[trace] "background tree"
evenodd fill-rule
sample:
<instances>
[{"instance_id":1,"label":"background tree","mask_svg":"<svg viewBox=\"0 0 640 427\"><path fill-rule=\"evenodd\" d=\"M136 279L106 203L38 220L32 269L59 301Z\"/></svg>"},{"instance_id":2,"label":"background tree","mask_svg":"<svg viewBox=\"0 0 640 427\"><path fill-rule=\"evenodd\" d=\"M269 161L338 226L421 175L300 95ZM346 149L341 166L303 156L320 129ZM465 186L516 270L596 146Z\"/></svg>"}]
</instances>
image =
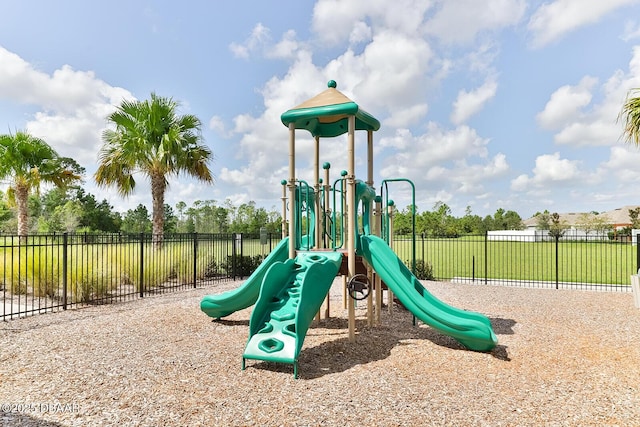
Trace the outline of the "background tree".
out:
<instances>
[{"instance_id":1,"label":"background tree","mask_svg":"<svg viewBox=\"0 0 640 427\"><path fill-rule=\"evenodd\" d=\"M134 209L129 209L124 216L122 222L122 231L126 233L151 233L152 225L147 208L144 205L140 204Z\"/></svg>"},{"instance_id":2,"label":"background tree","mask_svg":"<svg viewBox=\"0 0 640 427\"><path fill-rule=\"evenodd\" d=\"M28 233L28 198L32 192L39 193L41 183L50 183L61 189L81 180L84 169L72 159L59 156L56 151L43 140L21 131L17 131L14 135L0 135L0 180L8 180L7 196L10 203L15 203L17 210L17 221L18 235L23 236Z\"/></svg>"},{"instance_id":3,"label":"background tree","mask_svg":"<svg viewBox=\"0 0 640 427\"><path fill-rule=\"evenodd\" d=\"M640 228L640 207L636 207L638 208L629 209L628 211L629 213L629 217L631 221L631 228L636 229Z\"/></svg>"},{"instance_id":4,"label":"background tree","mask_svg":"<svg viewBox=\"0 0 640 427\"><path fill-rule=\"evenodd\" d=\"M177 229L178 219L173 210L171 206L165 203L164 208L164 224L163 233L176 233Z\"/></svg>"},{"instance_id":5,"label":"background tree","mask_svg":"<svg viewBox=\"0 0 640 427\"><path fill-rule=\"evenodd\" d=\"M552 213L550 216L550 220L549 235L550 235L557 239L564 235L567 228L567 224L561 220L559 213Z\"/></svg>"},{"instance_id":6,"label":"background tree","mask_svg":"<svg viewBox=\"0 0 640 427\"><path fill-rule=\"evenodd\" d=\"M393 218L393 223L394 233L400 235L409 235L412 231L412 205L407 205L403 210L395 212ZM415 209L417 213L417 206ZM416 229L418 228L416 223ZM417 224L417 217L416 222Z\"/></svg>"},{"instance_id":7,"label":"background tree","mask_svg":"<svg viewBox=\"0 0 640 427\"><path fill-rule=\"evenodd\" d=\"M522 220L519 214L514 211L510 210L506 211L503 208L499 208L494 215L494 230L522 230L524 227Z\"/></svg>"},{"instance_id":8,"label":"background tree","mask_svg":"<svg viewBox=\"0 0 640 427\"><path fill-rule=\"evenodd\" d=\"M543 213L537 212L534 216L536 220L536 228L540 230L549 230L551 226L551 214L547 211L549 210L545 210Z\"/></svg>"},{"instance_id":9,"label":"background tree","mask_svg":"<svg viewBox=\"0 0 640 427\"><path fill-rule=\"evenodd\" d=\"M95 174L96 183L101 186L115 186L122 196L127 196L133 192L136 184L134 174L139 173L147 177L151 184L152 206L152 231L156 247L160 247L164 228L164 199L169 177L184 173L205 182L214 182L208 164L212 158L212 152L203 142L201 134L201 121L194 115L177 115L177 109L179 104L170 98L160 97L152 92L150 100L140 101L123 101L116 111L108 117L109 122L115 125L115 129L107 129L103 134L104 144L99 153L99 166Z\"/></svg>"},{"instance_id":10,"label":"background tree","mask_svg":"<svg viewBox=\"0 0 640 427\"><path fill-rule=\"evenodd\" d=\"M460 233L458 229L458 225L456 219L451 214L451 208L445 203L439 201L435 203L431 212L424 212L421 216L419 223L423 229L416 231L420 233L424 232L435 237L457 237Z\"/></svg>"},{"instance_id":11,"label":"background tree","mask_svg":"<svg viewBox=\"0 0 640 427\"><path fill-rule=\"evenodd\" d=\"M598 215L598 212L591 212L589 213L583 213L579 215L578 222L579 227L582 228L587 236L592 232L595 232L597 235L602 236L608 231L612 229L612 226L606 216Z\"/></svg>"},{"instance_id":12,"label":"background tree","mask_svg":"<svg viewBox=\"0 0 640 427\"><path fill-rule=\"evenodd\" d=\"M0 191L0 232L8 232L11 228L9 223L13 216L6 199L4 192Z\"/></svg>"},{"instance_id":13,"label":"background tree","mask_svg":"<svg viewBox=\"0 0 640 427\"><path fill-rule=\"evenodd\" d=\"M30 217L37 217L38 231L43 232L81 231L86 232L120 232L121 218L119 213L114 211L112 206L105 200L98 203L95 197L80 187L75 186L67 189L54 188L45 193L40 199L40 207L34 200L30 200Z\"/></svg>"},{"instance_id":14,"label":"background tree","mask_svg":"<svg viewBox=\"0 0 640 427\"><path fill-rule=\"evenodd\" d=\"M185 228L185 218L187 206L185 202L183 201L179 201L176 205L175 207L177 212L177 232L183 233L186 232Z\"/></svg>"},{"instance_id":15,"label":"background tree","mask_svg":"<svg viewBox=\"0 0 640 427\"><path fill-rule=\"evenodd\" d=\"M472 214L471 206L467 206L465 210L465 214L460 220L460 226L464 234L480 234L485 232L485 228L483 226L482 218L478 215Z\"/></svg>"},{"instance_id":16,"label":"background tree","mask_svg":"<svg viewBox=\"0 0 640 427\"><path fill-rule=\"evenodd\" d=\"M82 208L78 202L74 200L68 200L63 204L57 206L45 216L41 216L38 221L38 232L76 232L79 226L82 213Z\"/></svg>"},{"instance_id":17,"label":"background tree","mask_svg":"<svg viewBox=\"0 0 640 427\"><path fill-rule=\"evenodd\" d=\"M631 143L637 146L640 145L640 88L633 88L627 93L627 97L618 116L618 121L622 120L623 124L623 130L622 137L626 142Z\"/></svg>"},{"instance_id":18,"label":"background tree","mask_svg":"<svg viewBox=\"0 0 640 427\"><path fill-rule=\"evenodd\" d=\"M120 231L122 220L121 215L104 199L99 203L94 195L85 192L82 188L78 188L75 195L75 198L81 206L80 228L86 231L99 231L112 233L116 233Z\"/></svg>"}]
</instances>

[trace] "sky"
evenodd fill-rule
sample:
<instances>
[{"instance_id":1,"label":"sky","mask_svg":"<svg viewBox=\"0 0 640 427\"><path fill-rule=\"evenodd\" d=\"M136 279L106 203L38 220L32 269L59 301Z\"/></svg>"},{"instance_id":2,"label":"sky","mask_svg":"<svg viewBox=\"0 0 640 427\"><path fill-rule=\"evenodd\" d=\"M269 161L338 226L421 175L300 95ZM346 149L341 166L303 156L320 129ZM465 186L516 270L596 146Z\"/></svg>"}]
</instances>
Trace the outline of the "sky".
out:
<instances>
[{"instance_id":1,"label":"sky","mask_svg":"<svg viewBox=\"0 0 640 427\"><path fill-rule=\"evenodd\" d=\"M338 89L381 122L381 129L374 134L374 186L379 190L383 179L407 178L415 184L418 211L431 210L436 202L445 202L456 216L463 216L468 207L474 215L491 215L498 209L515 210L524 220L537 212L601 212L640 203L640 149L624 142L617 117L630 89L640 87L640 0L394 0L315 0L236 0L232 2L124 0L89 2L82 0L0 0L0 134L24 130L47 141L60 155L76 159L87 171L82 187L122 213L142 203L151 209L149 183L138 175L135 193L123 200L114 189L97 187L94 180L103 130L109 126L106 118L125 99L147 100L152 92L179 101L179 114L195 114L202 122L202 136L215 155L210 167L216 180L212 186L183 176L170 178L165 203L213 200L238 204L254 201L258 206L279 211L282 179L288 178L288 132L279 115L326 89L328 80L336 80ZM346 168L346 137L320 140L321 162L331 162L331 182ZM296 131L296 177L313 181L313 140L307 131ZM366 180L366 132L356 134L356 177ZM408 183L391 182L388 194L401 209L412 203Z\"/></svg>"}]
</instances>

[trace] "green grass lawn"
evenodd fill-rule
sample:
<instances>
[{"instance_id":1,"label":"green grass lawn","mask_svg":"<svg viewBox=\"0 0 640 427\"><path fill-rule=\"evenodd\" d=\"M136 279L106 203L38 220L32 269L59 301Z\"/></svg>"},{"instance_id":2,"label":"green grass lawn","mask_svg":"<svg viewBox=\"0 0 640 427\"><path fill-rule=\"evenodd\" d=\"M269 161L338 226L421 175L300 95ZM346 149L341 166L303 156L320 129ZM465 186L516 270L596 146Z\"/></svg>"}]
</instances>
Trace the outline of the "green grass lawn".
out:
<instances>
[{"instance_id":1,"label":"green grass lawn","mask_svg":"<svg viewBox=\"0 0 640 427\"><path fill-rule=\"evenodd\" d=\"M576 241L558 242L556 263L556 242L485 241L484 236L470 236L454 239L440 239L416 240L416 259L422 259L432 264L435 277L442 280L458 277L469 277L495 279L553 281L567 282L629 285L629 276L636 273L637 247L628 243L606 242L580 242ZM411 265L412 244L410 240L394 240L394 250L407 265Z\"/></svg>"}]
</instances>

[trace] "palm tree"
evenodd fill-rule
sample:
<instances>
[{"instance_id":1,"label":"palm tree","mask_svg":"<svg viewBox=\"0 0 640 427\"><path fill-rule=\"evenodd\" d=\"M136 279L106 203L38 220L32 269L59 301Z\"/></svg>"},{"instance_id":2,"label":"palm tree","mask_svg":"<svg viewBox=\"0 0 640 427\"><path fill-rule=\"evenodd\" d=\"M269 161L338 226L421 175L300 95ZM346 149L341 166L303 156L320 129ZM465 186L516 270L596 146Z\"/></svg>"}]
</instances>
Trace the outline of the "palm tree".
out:
<instances>
[{"instance_id":1,"label":"palm tree","mask_svg":"<svg viewBox=\"0 0 640 427\"><path fill-rule=\"evenodd\" d=\"M618 116L618 120L622 119L624 127L623 134L625 141L636 145L640 145L640 88L632 89L628 92L627 98Z\"/></svg>"},{"instance_id":2,"label":"palm tree","mask_svg":"<svg viewBox=\"0 0 640 427\"><path fill-rule=\"evenodd\" d=\"M152 227L153 239L157 249L161 247L164 219L164 199L169 177L185 173L205 182L214 182L208 163L212 158L212 152L202 141L200 120L193 115L176 115L179 104L170 98L160 97L152 92L150 100L140 101L125 101L107 118L116 128L105 130L102 137L104 144L99 153L99 166L95 174L96 183L101 186L115 186L121 195L126 197L132 193L136 184L134 174L139 173L147 177L151 184L152 206Z\"/></svg>"},{"instance_id":3,"label":"palm tree","mask_svg":"<svg viewBox=\"0 0 640 427\"><path fill-rule=\"evenodd\" d=\"M40 183L51 183L60 188L65 188L72 184L81 180L84 169L72 159L59 156L56 151L43 140L22 131L18 131L13 135L0 135L0 180L8 180L8 186L7 193L9 202L16 205L18 214L18 236L24 236L28 235L28 198L32 191L39 193Z\"/></svg>"}]
</instances>

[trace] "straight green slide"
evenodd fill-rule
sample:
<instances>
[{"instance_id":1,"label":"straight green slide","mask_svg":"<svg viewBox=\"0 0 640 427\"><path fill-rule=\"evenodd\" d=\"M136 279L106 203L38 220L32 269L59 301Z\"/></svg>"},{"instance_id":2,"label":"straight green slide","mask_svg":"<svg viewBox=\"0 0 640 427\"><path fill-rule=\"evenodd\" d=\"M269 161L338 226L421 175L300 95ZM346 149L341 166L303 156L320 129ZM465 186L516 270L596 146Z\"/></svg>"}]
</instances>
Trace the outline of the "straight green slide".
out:
<instances>
[{"instance_id":1,"label":"straight green slide","mask_svg":"<svg viewBox=\"0 0 640 427\"><path fill-rule=\"evenodd\" d=\"M446 304L428 292L420 282L397 256L384 240L378 237L369 235L360 237L359 255L363 256L388 287L408 310L423 322L446 335L451 336L467 348L474 351L489 352L497 345L497 338L487 317L479 313L462 310Z\"/></svg>"},{"instance_id":2,"label":"straight green slide","mask_svg":"<svg viewBox=\"0 0 640 427\"><path fill-rule=\"evenodd\" d=\"M243 368L246 359L252 359L294 364L294 376L297 376L297 360L309 327L329 291L341 264L342 254L338 252L299 252L296 258L273 264L265 275L259 297L251 314L249 338L243 356Z\"/></svg>"},{"instance_id":3,"label":"straight green slide","mask_svg":"<svg viewBox=\"0 0 640 427\"><path fill-rule=\"evenodd\" d=\"M252 306L258 298L263 279L270 266L277 262L281 262L288 259L288 244L289 238L285 236L263 261L254 272L241 286L236 289L228 291L218 295L207 295L202 298L200 305L201 310L209 316L215 318L221 318L229 315L236 311Z\"/></svg>"}]
</instances>

